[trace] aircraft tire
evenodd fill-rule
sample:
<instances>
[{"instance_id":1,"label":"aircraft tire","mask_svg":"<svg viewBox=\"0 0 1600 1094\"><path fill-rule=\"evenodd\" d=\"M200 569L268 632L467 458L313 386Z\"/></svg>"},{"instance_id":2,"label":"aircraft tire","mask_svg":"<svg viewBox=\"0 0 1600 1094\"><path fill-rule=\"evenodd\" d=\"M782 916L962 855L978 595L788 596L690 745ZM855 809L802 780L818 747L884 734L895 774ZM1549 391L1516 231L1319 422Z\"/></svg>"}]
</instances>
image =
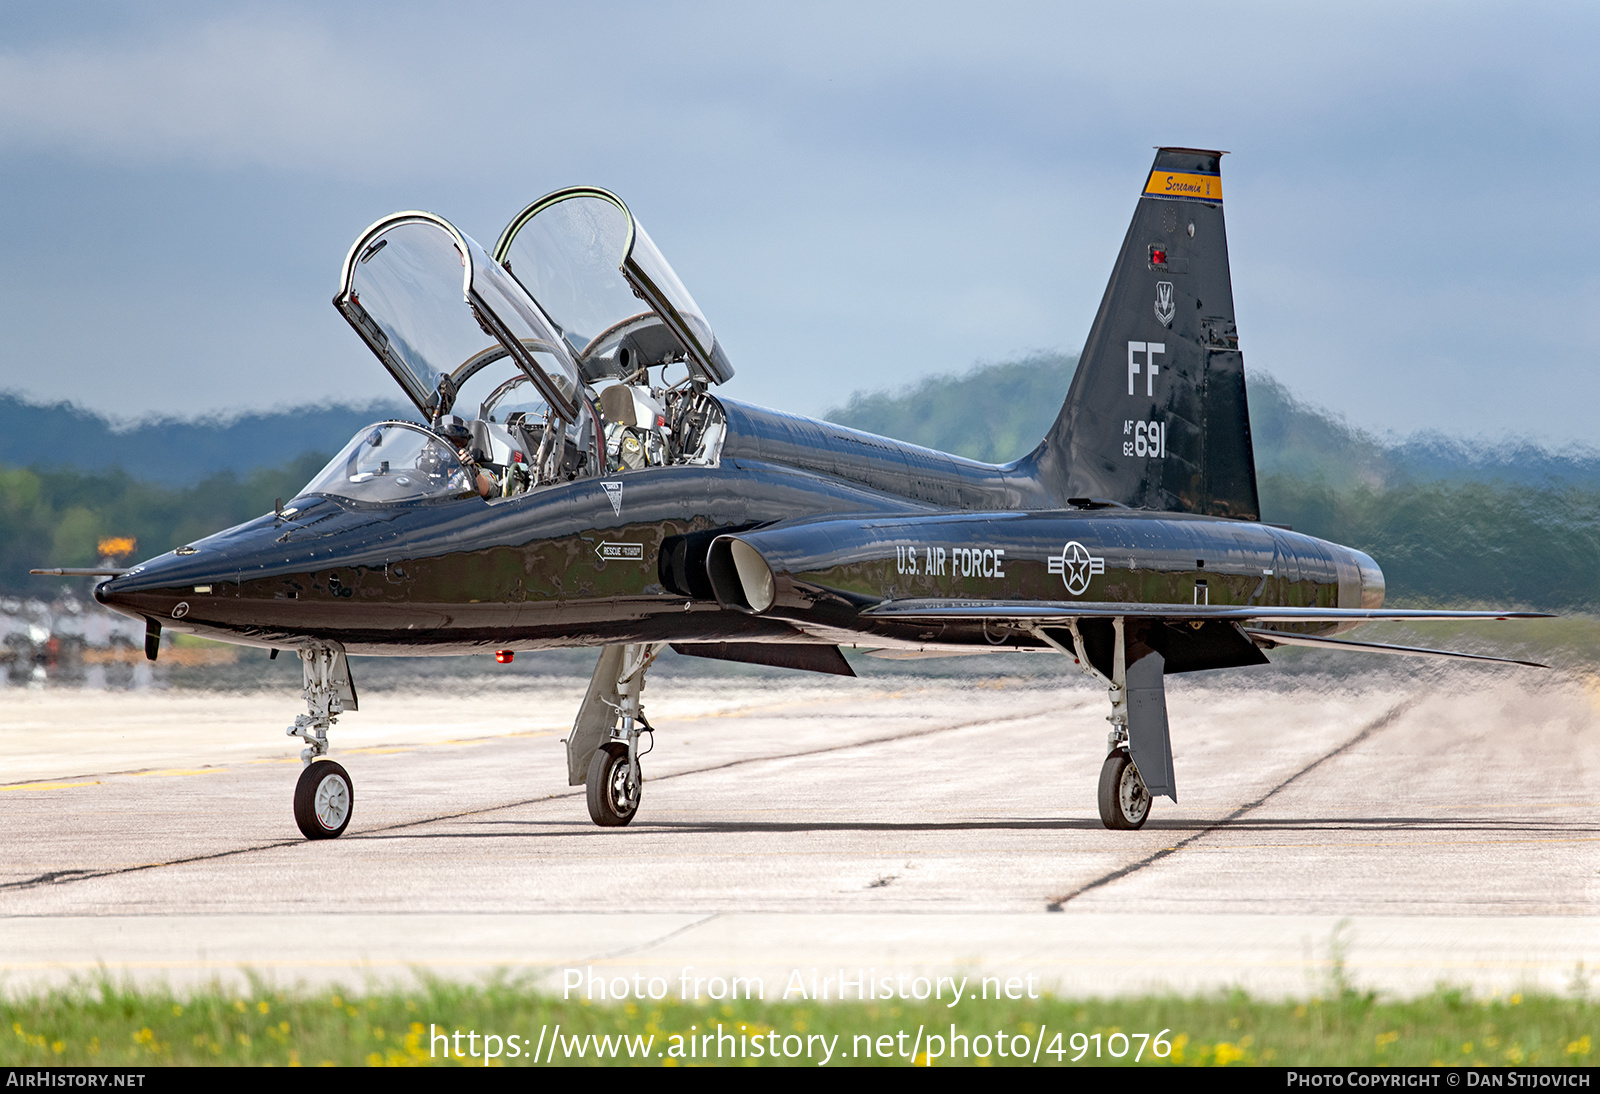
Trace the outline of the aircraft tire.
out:
<instances>
[{"instance_id":1,"label":"aircraft tire","mask_svg":"<svg viewBox=\"0 0 1600 1094\"><path fill-rule=\"evenodd\" d=\"M1142 828L1149 816L1152 799L1127 752L1119 747L1107 756L1101 771L1098 790L1099 813L1105 827L1114 830L1136 830Z\"/></svg>"},{"instance_id":2,"label":"aircraft tire","mask_svg":"<svg viewBox=\"0 0 1600 1094\"><path fill-rule=\"evenodd\" d=\"M308 840L336 838L345 831L353 813L353 785L348 774L341 765L330 760L317 760L306 767L298 780L294 796L294 816L298 826Z\"/></svg>"},{"instance_id":3,"label":"aircraft tire","mask_svg":"<svg viewBox=\"0 0 1600 1094\"><path fill-rule=\"evenodd\" d=\"M611 743L598 748L591 760L586 781L588 810L593 821L601 827L625 827L636 814L642 792L642 786L629 801L625 786L628 765L626 745Z\"/></svg>"}]
</instances>

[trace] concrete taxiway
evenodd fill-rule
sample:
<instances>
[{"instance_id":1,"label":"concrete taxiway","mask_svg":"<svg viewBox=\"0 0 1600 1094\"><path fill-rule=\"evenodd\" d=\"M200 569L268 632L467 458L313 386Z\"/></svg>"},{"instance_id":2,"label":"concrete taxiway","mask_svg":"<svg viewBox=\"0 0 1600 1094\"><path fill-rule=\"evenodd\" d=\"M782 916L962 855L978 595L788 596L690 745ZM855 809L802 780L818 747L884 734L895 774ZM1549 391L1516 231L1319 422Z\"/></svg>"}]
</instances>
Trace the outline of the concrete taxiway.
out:
<instances>
[{"instance_id":1,"label":"concrete taxiway","mask_svg":"<svg viewBox=\"0 0 1600 1094\"><path fill-rule=\"evenodd\" d=\"M503 971L559 989L576 968L607 977L717 976L760 977L772 993L795 972L1031 976L1037 989L1081 995L1239 987L1264 995L1314 995L1339 975L1358 987L1412 995L1442 982L1487 991L1575 989L1600 962L1600 721L1591 689L1556 673L1472 669L1366 683L1312 678L1173 680L1169 688L1180 804L1160 799L1144 831L1108 832L1098 822L1094 792L1105 740L1104 693L1075 678L654 679L645 699L659 734L638 819L621 831L591 825L580 788L567 787L561 741L583 689L581 678L436 681L427 688L370 689L333 731L334 753L355 779L356 818L339 841L303 842L289 814L299 743L280 734L300 708L296 693L4 691L0 755L0 990L19 991L105 975L183 985L257 974L282 985L406 981L419 973L479 978Z\"/></svg>"}]
</instances>

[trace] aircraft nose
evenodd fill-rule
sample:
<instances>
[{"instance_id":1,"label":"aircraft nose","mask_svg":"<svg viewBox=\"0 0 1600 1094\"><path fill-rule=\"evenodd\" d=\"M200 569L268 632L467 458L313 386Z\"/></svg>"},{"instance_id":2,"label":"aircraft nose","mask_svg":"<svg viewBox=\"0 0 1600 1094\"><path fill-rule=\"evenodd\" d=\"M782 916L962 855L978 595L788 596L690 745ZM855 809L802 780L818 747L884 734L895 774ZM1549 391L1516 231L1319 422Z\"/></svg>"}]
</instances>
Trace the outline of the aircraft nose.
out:
<instances>
[{"instance_id":1,"label":"aircraft nose","mask_svg":"<svg viewBox=\"0 0 1600 1094\"><path fill-rule=\"evenodd\" d=\"M217 595L230 581L237 582L237 571L217 572L215 558L207 562L175 554L169 554L141 563L123 574L101 583L93 590L96 601L123 614L168 620L181 619L188 611L181 607L198 596Z\"/></svg>"}]
</instances>

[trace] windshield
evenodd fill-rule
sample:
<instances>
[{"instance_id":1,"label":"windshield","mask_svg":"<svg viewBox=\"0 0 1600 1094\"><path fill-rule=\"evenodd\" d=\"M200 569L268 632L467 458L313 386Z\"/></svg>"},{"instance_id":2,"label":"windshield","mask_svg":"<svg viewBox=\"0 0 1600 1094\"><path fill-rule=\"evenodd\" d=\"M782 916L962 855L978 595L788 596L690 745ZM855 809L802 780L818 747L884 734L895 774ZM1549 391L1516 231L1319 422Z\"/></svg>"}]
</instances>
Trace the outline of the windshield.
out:
<instances>
[{"instance_id":1,"label":"windshield","mask_svg":"<svg viewBox=\"0 0 1600 1094\"><path fill-rule=\"evenodd\" d=\"M389 504L430 499L476 496L477 491L451 446L420 427L406 423L384 423L363 429L300 493L320 494L368 503Z\"/></svg>"}]
</instances>

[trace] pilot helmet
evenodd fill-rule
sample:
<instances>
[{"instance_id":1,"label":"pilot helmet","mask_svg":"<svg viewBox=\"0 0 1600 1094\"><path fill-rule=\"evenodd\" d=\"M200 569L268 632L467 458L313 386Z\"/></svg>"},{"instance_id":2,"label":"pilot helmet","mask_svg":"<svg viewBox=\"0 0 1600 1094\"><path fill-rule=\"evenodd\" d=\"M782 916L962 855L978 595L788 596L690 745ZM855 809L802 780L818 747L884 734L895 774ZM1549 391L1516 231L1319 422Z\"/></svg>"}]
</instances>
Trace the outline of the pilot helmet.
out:
<instances>
[{"instance_id":1,"label":"pilot helmet","mask_svg":"<svg viewBox=\"0 0 1600 1094\"><path fill-rule=\"evenodd\" d=\"M472 436L467 424L459 415L450 414L443 417L439 423L438 430L440 436L458 448L465 447L471 442Z\"/></svg>"}]
</instances>

